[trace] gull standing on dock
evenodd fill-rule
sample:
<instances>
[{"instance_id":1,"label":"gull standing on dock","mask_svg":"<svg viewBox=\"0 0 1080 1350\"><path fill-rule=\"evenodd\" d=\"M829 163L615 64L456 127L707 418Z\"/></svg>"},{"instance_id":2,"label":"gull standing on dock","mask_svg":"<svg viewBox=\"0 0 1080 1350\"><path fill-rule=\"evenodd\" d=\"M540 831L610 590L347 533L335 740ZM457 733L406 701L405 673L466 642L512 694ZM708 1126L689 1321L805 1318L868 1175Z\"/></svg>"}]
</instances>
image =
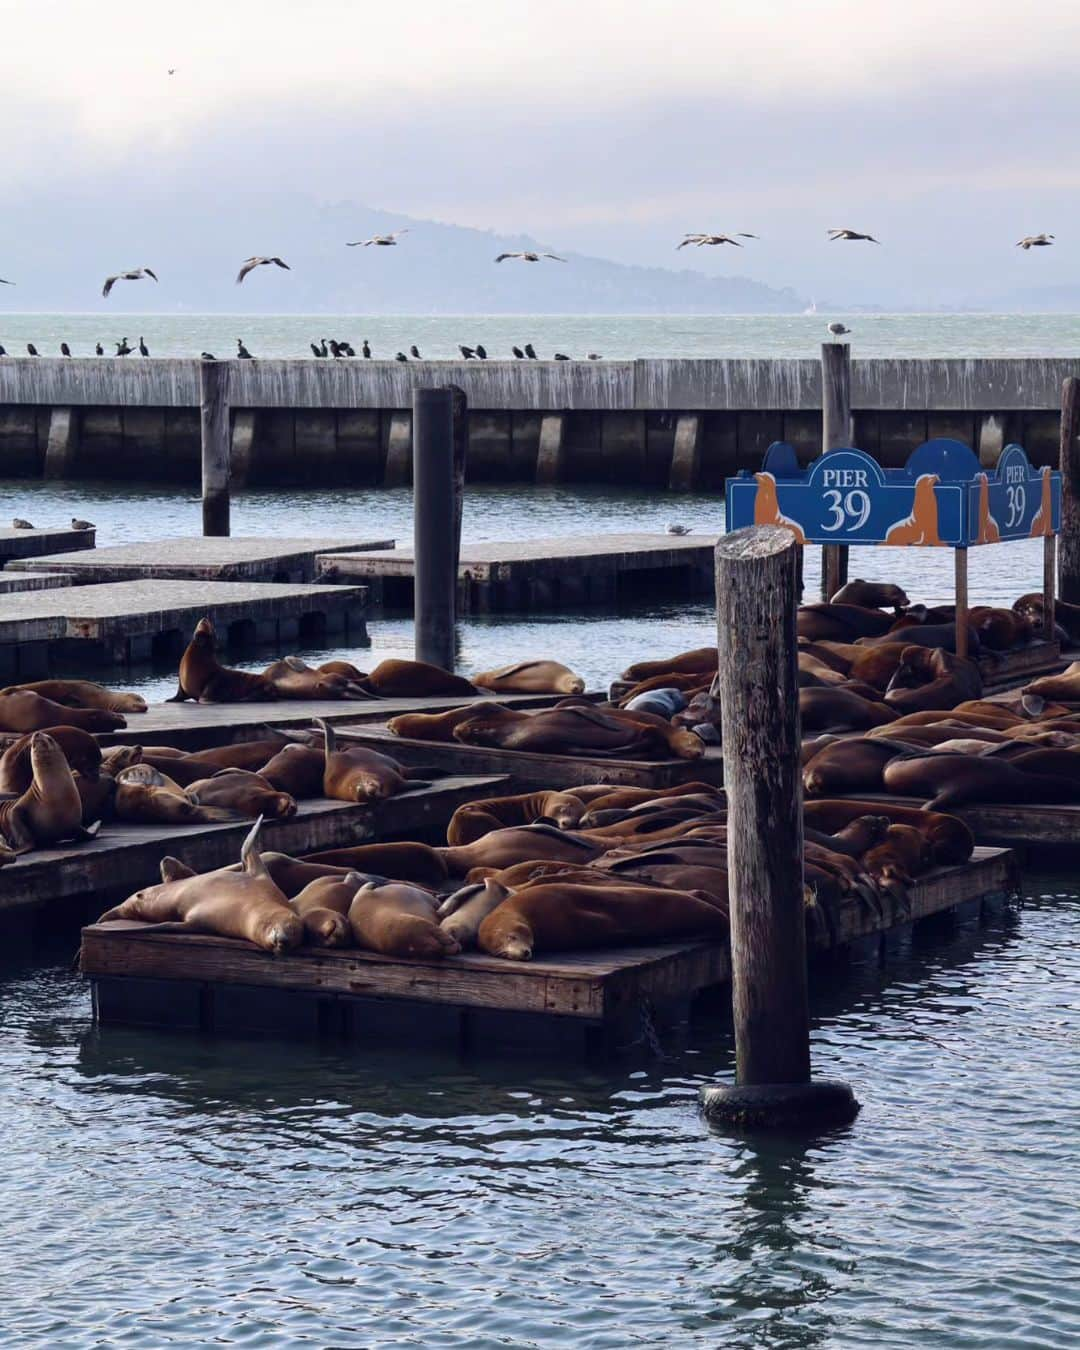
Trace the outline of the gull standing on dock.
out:
<instances>
[{"instance_id":1,"label":"gull standing on dock","mask_svg":"<svg viewBox=\"0 0 1080 1350\"><path fill-rule=\"evenodd\" d=\"M695 233L687 234L676 247L677 250L688 245L703 246L714 246L726 244L741 247L744 246L737 241L741 238L759 239L761 237L747 232L735 232L735 235L725 234L717 234Z\"/></svg>"},{"instance_id":2,"label":"gull standing on dock","mask_svg":"<svg viewBox=\"0 0 1080 1350\"><path fill-rule=\"evenodd\" d=\"M851 241L866 241L881 245L879 240L868 234L859 232L849 229L831 229L827 231L830 241L844 240Z\"/></svg>"},{"instance_id":3,"label":"gull standing on dock","mask_svg":"<svg viewBox=\"0 0 1080 1350\"><path fill-rule=\"evenodd\" d=\"M531 263L536 263L545 258L566 263L566 259L552 253L539 253L528 251L503 252L494 259L497 264L508 259L519 260Z\"/></svg>"},{"instance_id":4,"label":"gull standing on dock","mask_svg":"<svg viewBox=\"0 0 1080 1350\"><path fill-rule=\"evenodd\" d=\"M136 281L149 277L157 282L158 278L152 269L145 267L132 269L106 277L102 292L103 297L107 298L117 281L121 280L130 281Z\"/></svg>"},{"instance_id":5,"label":"gull standing on dock","mask_svg":"<svg viewBox=\"0 0 1080 1350\"><path fill-rule=\"evenodd\" d=\"M399 236L409 232L408 228L403 228L396 231L384 234L375 235L366 239L346 243L347 247L366 246L396 246Z\"/></svg>"},{"instance_id":6,"label":"gull standing on dock","mask_svg":"<svg viewBox=\"0 0 1080 1350\"><path fill-rule=\"evenodd\" d=\"M680 523L669 523L666 528L666 533L676 536L684 536L692 532L690 527Z\"/></svg>"},{"instance_id":7,"label":"gull standing on dock","mask_svg":"<svg viewBox=\"0 0 1080 1350\"><path fill-rule=\"evenodd\" d=\"M78 531L87 531L95 528L94 523L89 521L76 518L72 518L71 523L71 529Z\"/></svg>"},{"instance_id":8,"label":"gull standing on dock","mask_svg":"<svg viewBox=\"0 0 1080 1350\"><path fill-rule=\"evenodd\" d=\"M1015 246L1020 247L1026 251L1034 247L1051 246L1055 238L1054 234L1042 233L1037 235L1025 236Z\"/></svg>"},{"instance_id":9,"label":"gull standing on dock","mask_svg":"<svg viewBox=\"0 0 1080 1350\"><path fill-rule=\"evenodd\" d=\"M827 330L834 338L838 338L851 332L843 323L834 321L827 325Z\"/></svg>"},{"instance_id":10,"label":"gull standing on dock","mask_svg":"<svg viewBox=\"0 0 1080 1350\"><path fill-rule=\"evenodd\" d=\"M273 264L285 270L292 270L279 256L252 256L244 261L236 278L236 284L240 284L251 271L260 266Z\"/></svg>"}]
</instances>

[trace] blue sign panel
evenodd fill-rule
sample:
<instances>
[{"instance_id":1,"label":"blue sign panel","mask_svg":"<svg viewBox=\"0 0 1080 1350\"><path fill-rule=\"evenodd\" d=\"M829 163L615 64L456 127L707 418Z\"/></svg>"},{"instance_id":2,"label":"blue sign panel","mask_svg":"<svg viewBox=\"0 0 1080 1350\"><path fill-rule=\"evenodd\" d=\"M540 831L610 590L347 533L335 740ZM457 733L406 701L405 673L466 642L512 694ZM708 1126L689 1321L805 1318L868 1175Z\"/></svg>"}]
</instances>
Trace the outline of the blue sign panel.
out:
<instances>
[{"instance_id":1,"label":"blue sign panel","mask_svg":"<svg viewBox=\"0 0 1080 1350\"><path fill-rule=\"evenodd\" d=\"M755 524L772 524L789 528L801 543L906 546L962 546L1056 533L1060 525L1060 475L1046 469L1036 473L1020 446L1006 447L993 473L982 472L970 448L957 441L938 439L916 449L903 470L883 470L872 457L856 449L839 449L817 458L806 472L799 469L792 447L780 442L770 447L760 471L727 480L727 529L732 530Z\"/></svg>"}]
</instances>

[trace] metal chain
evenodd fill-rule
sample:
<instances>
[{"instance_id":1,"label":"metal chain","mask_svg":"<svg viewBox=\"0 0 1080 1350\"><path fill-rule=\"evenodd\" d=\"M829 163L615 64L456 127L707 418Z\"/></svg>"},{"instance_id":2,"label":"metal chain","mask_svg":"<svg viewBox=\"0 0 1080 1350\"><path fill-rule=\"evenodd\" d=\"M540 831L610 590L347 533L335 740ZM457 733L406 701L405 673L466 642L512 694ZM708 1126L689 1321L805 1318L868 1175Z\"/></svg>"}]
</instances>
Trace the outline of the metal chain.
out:
<instances>
[{"instance_id":1,"label":"metal chain","mask_svg":"<svg viewBox=\"0 0 1080 1350\"><path fill-rule=\"evenodd\" d=\"M642 1030L642 1038L655 1058L662 1061L675 1058L665 1052L654 1023L651 1003L648 998L642 998L639 1005L639 1011Z\"/></svg>"}]
</instances>

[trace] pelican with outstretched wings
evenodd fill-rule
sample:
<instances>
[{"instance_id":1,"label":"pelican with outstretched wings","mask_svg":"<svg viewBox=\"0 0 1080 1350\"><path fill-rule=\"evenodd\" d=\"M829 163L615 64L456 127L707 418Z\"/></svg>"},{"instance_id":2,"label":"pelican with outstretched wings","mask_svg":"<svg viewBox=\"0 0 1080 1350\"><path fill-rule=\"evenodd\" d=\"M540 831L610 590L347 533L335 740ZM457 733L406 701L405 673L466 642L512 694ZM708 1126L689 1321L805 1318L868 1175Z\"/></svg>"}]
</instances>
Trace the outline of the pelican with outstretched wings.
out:
<instances>
[{"instance_id":1,"label":"pelican with outstretched wings","mask_svg":"<svg viewBox=\"0 0 1080 1350\"><path fill-rule=\"evenodd\" d=\"M244 261L236 278L236 284L242 283L247 275L257 267L272 264L286 270L291 270L288 265L278 256L252 256Z\"/></svg>"},{"instance_id":2,"label":"pelican with outstretched wings","mask_svg":"<svg viewBox=\"0 0 1080 1350\"><path fill-rule=\"evenodd\" d=\"M158 278L151 268L144 266L112 275L106 278L103 288L102 295L107 298L117 281L123 280L128 281L136 281L149 277L157 282Z\"/></svg>"}]
</instances>

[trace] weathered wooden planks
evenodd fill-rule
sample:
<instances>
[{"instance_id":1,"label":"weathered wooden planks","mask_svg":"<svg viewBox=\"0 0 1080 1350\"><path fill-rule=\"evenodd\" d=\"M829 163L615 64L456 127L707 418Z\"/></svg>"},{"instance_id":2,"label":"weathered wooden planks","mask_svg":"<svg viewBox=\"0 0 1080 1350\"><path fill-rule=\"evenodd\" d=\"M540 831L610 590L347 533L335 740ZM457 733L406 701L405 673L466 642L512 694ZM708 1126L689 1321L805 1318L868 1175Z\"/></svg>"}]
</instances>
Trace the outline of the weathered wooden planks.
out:
<instances>
[{"instance_id":1,"label":"weathered wooden planks","mask_svg":"<svg viewBox=\"0 0 1080 1350\"><path fill-rule=\"evenodd\" d=\"M35 558L44 555L91 549L95 547L96 529L76 530L69 527L18 529L6 527L0 529L0 569L17 559ZM68 561L65 555L64 564Z\"/></svg>"}]
</instances>

